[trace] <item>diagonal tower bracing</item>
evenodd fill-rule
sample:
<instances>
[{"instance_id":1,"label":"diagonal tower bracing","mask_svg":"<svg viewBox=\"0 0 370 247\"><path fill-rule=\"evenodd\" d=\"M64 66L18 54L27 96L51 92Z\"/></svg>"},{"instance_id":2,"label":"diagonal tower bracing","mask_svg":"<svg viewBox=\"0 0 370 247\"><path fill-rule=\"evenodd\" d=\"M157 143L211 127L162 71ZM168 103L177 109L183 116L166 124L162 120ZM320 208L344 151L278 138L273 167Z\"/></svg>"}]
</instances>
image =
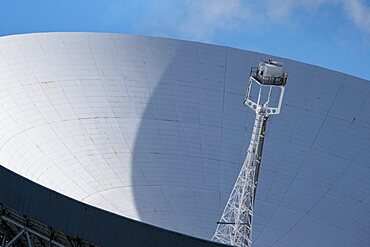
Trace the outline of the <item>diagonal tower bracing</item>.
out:
<instances>
[{"instance_id":1,"label":"diagonal tower bracing","mask_svg":"<svg viewBox=\"0 0 370 247\"><path fill-rule=\"evenodd\" d=\"M267 120L270 115L275 115L280 113L287 77L282 63L270 59L267 61L261 61L258 67L251 69L250 78L244 102L244 104L252 109L256 115L250 142L245 160L219 222L212 240L223 243L230 244L234 246L251 247L252 243L253 210L258 180L258 175L261 163L263 144L265 136Z\"/></svg>"}]
</instances>

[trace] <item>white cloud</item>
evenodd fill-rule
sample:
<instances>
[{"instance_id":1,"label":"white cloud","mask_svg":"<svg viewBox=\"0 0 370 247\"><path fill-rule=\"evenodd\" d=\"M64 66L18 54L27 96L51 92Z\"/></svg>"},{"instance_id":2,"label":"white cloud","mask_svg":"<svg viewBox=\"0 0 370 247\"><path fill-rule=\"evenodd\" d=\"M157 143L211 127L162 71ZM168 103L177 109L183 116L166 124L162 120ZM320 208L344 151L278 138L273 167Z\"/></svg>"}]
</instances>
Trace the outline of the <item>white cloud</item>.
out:
<instances>
[{"instance_id":1,"label":"white cloud","mask_svg":"<svg viewBox=\"0 0 370 247\"><path fill-rule=\"evenodd\" d=\"M266 15L271 19L277 21L291 17L295 14L297 9L304 10L308 12L316 11L321 5L325 4L338 2L338 0L282 0L278 1L274 0L262 0L261 3L265 6L266 10Z\"/></svg>"},{"instance_id":2,"label":"white cloud","mask_svg":"<svg viewBox=\"0 0 370 247\"><path fill-rule=\"evenodd\" d=\"M324 5L331 5L332 8L341 7L345 12L352 22L364 32L370 33L370 6L366 5L363 0L282 0L278 1L272 0L262 0L263 4L267 5L267 10L266 15L272 20L279 21L283 20L288 21L287 19L292 18L292 17L297 9L306 10L304 11L311 12L316 11Z\"/></svg>"},{"instance_id":3,"label":"white cloud","mask_svg":"<svg viewBox=\"0 0 370 247\"><path fill-rule=\"evenodd\" d=\"M227 0L229 1L221 0L185 0L184 2L185 12L182 19L176 24L180 31L186 36L189 36L197 40L208 40L214 35L217 30L223 29L223 30L237 27L244 21L250 17L250 11L243 5L241 0Z\"/></svg>"},{"instance_id":4,"label":"white cloud","mask_svg":"<svg viewBox=\"0 0 370 247\"><path fill-rule=\"evenodd\" d=\"M349 1L345 1L345 9L346 9L349 16L356 25L364 31L368 33L370 33L370 7L364 4L363 1L359 0L347 0Z\"/></svg>"},{"instance_id":5,"label":"white cloud","mask_svg":"<svg viewBox=\"0 0 370 247\"><path fill-rule=\"evenodd\" d=\"M180 4L182 8L182 14L176 16L172 15L168 15L166 19L161 23L170 23L169 27L175 30L184 38L202 41L210 41L216 32L241 28L248 28L248 25L268 26L272 24L290 24L295 17L295 13L297 9L303 10L309 12L315 11L323 4L339 2L343 0L261 0L257 1L249 0L182 0Z\"/></svg>"},{"instance_id":6,"label":"white cloud","mask_svg":"<svg viewBox=\"0 0 370 247\"><path fill-rule=\"evenodd\" d=\"M356 26L365 33L370 33L370 7L365 4L362 0L261 0L257 1L253 0L181 0L177 1L165 0L149 0L144 4L141 0L136 0L129 5L133 8L128 8L127 4L120 6L114 6L110 8L108 14L110 22L119 22L125 17L130 16L133 25L137 31L150 30L151 34L164 36L171 32L173 37L203 41L210 41L215 37L218 32L233 31L242 31L242 29L255 28L258 32L260 27L265 30L276 27L276 25L300 25L301 17L297 13L305 13L313 15L325 6L335 9L348 16L349 23ZM135 13L127 12L138 7L142 8Z\"/></svg>"}]
</instances>

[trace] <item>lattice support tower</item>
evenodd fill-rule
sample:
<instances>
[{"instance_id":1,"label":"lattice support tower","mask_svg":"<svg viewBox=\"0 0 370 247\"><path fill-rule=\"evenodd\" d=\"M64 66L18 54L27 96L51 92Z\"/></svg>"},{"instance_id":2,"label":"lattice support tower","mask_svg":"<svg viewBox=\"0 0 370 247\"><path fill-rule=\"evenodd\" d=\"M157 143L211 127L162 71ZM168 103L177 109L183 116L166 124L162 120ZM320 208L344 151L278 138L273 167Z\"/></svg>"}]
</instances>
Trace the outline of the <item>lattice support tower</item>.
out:
<instances>
[{"instance_id":1,"label":"lattice support tower","mask_svg":"<svg viewBox=\"0 0 370 247\"><path fill-rule=\"evenodd\" d=\"M95 245L79 238L68 235L63 232L36 220L28 217L20 212L0 204L0 247L15 247L19 246L36 247L43 247L47 246L52 247L99 247Z\"/></svg>"},{"instance_id":2,"label":"lattice support tower","mask_svg":"<svg viewBox=\"0 0 370 247\"><path fill-rule=\"evenodd\" d=\"M254 204L258 180L258 176L261 163L263 146L266 130L267 119L271 115L279 114L281 107L287 80L287 74L282 63L270 59L266 61L261 60L258 67L254 67L251 69L249 81L244 102L244 105L252 109L256 115L250 142L245 160L219 222L217 222L217 227L212 240L234 246L247 247L252 247L252 232Z\"/></svg>"}]
</instances>

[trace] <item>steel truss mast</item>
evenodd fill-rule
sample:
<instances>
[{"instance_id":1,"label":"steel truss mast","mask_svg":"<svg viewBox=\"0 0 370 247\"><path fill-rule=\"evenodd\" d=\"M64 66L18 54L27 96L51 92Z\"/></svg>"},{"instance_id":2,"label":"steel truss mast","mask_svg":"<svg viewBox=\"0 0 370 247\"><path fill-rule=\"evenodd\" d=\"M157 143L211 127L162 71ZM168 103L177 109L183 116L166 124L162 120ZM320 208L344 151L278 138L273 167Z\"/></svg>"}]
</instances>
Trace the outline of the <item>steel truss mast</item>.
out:
<instances>
[{"instance_id":1,"label":"steel truss mast","mask_svg":"<svg viewBox=\"0 0 370 247\"><path fill-rule=\"evenodd\" d=\"M263 145L265 136L267 120L270 115L275 115L280 113L287 77L282 63L270 59L267 61L261 61L258 67L251 69L250 78L244 102L244 104L252 109L256 115L250 142L245 160L219 222L212 240L223 243L243 247L251 247L252 243L252 232L254 204L258 179L258 175L261 163Z\"/></svg>"}]
</instances>

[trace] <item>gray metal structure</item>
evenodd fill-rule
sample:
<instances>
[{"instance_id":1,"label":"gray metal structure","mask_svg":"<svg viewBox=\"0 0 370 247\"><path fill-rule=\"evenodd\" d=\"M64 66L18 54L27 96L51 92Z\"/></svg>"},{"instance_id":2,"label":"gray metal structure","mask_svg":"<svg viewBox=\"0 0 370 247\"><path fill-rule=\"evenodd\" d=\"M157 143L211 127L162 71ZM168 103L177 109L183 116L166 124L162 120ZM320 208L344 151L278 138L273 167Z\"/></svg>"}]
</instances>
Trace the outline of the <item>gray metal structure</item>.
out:
<instances>
[{"instance_id":1,"label":"gray metal structure","mask_svg":"<svg viewBox=\"0 0 370 247\"><path fill-rule=\"evenodd\" d=\"M261 60L257 69L252 68L247 89L244 105L250 108L256 115L249 145L246 157L219 222L212 240L222 243L230 244L233 246L248 247L252 247L252 236L254 205L258 181L258 177L262 159L263 145L266 133L267 118L271 115L275 115L280 113L287 80L287 75L282 64L269 58L268 62Z\"/></svg>"},{"instance_id":2,"label":"gray metal structure","mask_svg":"<svg viewBox=\"0 0 370 247\"><path fill-rule=\"evenodd\" d=\"M108 246L171 247L175 246L182 247L192 246L197 247L220 247L224 245L163 229L130 219L105 211L69 198L49 189L39 185L1 166L0 167L0 247L32 246L36 247L47 246L89 247Z\"/></svg>"},{"instance_id":3,"label":"gray metal structure","mask_svg":"<svg viewBox=\"0 0 370 247\"><path fill-rule=\"evenodd\" d=\"M35 246L55 246L60 247L71 246L75 247L94 246L98 246L87 242L77 237L68 236L64 232L60 231L29 217L28 217L21 212L16 211L4 205L0 204L0 247L21 246L26 246L30 247Z\"/></svg>"},{"instance_id":4,"label":"gray metal structure","mask_svg":"<svg viewBox=\"0 0 370 247\"><path fill-rule=\"evenodd\" d=\"M255 115L242 105L250 68L268 55L225 47L177 40L115 34L91 33L43 33L0 37L0 164L33 181L84 203L137 220L175 231L207 239L211 238L244 160ZM282 58L274 58L285 63L290 78L279 117L269 119L264 146L263 165L260 169L258 191L254 205L253 246L368 246L370 233L370 170L369 165L370 125L370 82L353 76Z\"/></svg>"}]
</instances>

